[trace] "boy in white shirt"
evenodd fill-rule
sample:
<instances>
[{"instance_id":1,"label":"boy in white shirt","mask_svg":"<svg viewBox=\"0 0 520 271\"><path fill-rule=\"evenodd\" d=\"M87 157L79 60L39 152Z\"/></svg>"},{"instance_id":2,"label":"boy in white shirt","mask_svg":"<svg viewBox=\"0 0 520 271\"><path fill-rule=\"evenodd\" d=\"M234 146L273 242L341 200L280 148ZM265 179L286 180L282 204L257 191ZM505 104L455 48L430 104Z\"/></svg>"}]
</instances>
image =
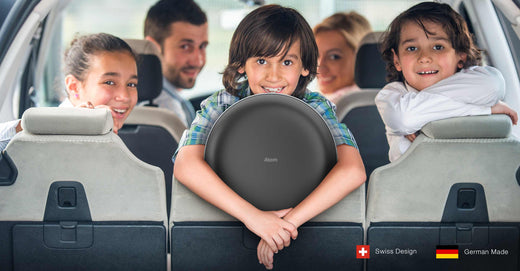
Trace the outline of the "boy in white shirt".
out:
<instances>
[{"instance_id":1,"label":"boy in white shirt","mask_svg":"<svg viewBox=\"0 0 520 271\"><path fill-rule=\"evenodd\" d=\"M517 124L518 114L501 101L505 94L505 82L500 72L496 68L476 66L481 64L480 52L474 44L464 19L448 5L431 2L425 2L414 6L401 14L393 21L384 37L382 45L383 58L387 63L388 77L389 83L376 96L375 101L386 128L387 139L390 146L389 157L391 162L397 160L408 148L414 140L417 132L427 123L436 120L459 116L497 114L506 114L511 117L513 124Z\"/></svg>"}]
</instances>

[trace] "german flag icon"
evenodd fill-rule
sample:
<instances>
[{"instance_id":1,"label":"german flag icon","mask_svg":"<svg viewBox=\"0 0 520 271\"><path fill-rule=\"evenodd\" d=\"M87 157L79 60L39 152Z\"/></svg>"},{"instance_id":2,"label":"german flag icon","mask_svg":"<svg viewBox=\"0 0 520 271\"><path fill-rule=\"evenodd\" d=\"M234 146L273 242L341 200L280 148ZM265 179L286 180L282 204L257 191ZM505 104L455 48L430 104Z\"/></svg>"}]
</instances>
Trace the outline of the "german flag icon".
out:
<instances>
[{"instance_id":1,"label":"german flag icon","mask_svg":"<svg viewBox=\"0 0 520 271\"><path fill-rule=\"evenodd\" d=\"M436 259L457 259L459 258L459 254L458 247L457 245L440 245L436 246Z\"/></svg>"}]
</instances>

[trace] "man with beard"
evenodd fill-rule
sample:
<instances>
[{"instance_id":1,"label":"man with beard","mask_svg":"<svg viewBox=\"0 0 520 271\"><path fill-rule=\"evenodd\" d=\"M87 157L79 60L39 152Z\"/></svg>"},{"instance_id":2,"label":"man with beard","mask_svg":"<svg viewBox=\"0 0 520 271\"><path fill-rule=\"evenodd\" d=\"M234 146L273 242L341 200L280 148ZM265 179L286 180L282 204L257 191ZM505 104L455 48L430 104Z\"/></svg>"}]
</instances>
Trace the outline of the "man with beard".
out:
<instances>
[{"instance_id":1,"label":"man with beard","mask_svg":"<svg viewBox=\"0 0 520 271\"><path fill-rule=\"evenodd\" d=\"M149 9L145 21L144 33L145 39L154 43L162 54L163 91L153 102L160 107L169 109L175 112L188 128L195 116L194 110L191 104L180 96L179 92L183 89L189 89L193 87L199 73L205 64L206 58L206 48L208 44L208 26L206 14L201 9L193 0L160 0Z\"/></svg>"}]
</instances>

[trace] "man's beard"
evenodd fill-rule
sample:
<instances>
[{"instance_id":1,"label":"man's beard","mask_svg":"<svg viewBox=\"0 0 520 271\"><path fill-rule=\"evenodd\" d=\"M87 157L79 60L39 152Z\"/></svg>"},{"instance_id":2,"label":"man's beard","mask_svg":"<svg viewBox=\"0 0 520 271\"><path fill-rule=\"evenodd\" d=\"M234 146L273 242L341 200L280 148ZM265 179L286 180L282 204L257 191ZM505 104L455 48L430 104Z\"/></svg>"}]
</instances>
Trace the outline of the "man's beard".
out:
<instances>
[{"instance_id":1,"label":"man's beard","mask_svg":"<svg viewBox=\"0 0 520 271\"><path fill-rule=\"evenodd\" d=\"M194 67L185 67L187 68L175 69L170 69L168 70L168 74L165 75L166 79L174 86L177 88L188 89L193 88L194 85L196 81L196 77L200 74L197 73L197 76L193 77L185 78L182 77L182 73L181 73L183 69L196 69L198 73L199 71L200 73L200 68Z\"/></svg>"}]
</instances>

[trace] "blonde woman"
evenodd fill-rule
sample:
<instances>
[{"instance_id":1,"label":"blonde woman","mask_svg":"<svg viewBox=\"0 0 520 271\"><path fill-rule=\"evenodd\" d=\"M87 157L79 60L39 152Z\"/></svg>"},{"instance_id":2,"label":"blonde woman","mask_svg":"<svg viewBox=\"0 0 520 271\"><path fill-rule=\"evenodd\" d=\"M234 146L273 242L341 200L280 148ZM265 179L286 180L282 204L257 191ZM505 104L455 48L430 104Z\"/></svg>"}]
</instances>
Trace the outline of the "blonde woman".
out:
<instances>
[{"instance_id":1,"label":"blonde woman","mask_svg":"<svg viewBox=\"0 0 520 271\"><path fill-rule=\"evenodd\" d=\"M348 13L337 13L330 16L314 27L314 33L319 52L318 73L317 75L319 90L323 95L334 103L347 92L354 91L359 89L354 82L354 72L356 51L360 42L365 35L372 31L369 21L361 15L353 11Z\"/></svg>"}]
</instances>

